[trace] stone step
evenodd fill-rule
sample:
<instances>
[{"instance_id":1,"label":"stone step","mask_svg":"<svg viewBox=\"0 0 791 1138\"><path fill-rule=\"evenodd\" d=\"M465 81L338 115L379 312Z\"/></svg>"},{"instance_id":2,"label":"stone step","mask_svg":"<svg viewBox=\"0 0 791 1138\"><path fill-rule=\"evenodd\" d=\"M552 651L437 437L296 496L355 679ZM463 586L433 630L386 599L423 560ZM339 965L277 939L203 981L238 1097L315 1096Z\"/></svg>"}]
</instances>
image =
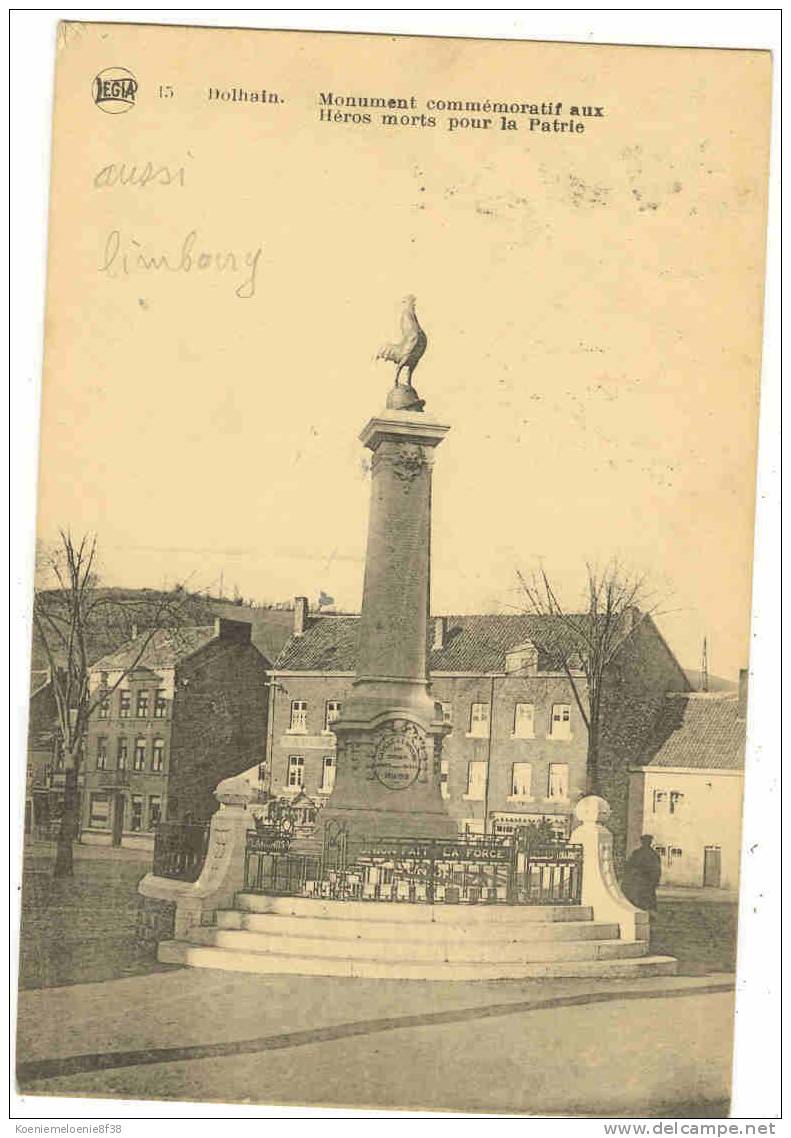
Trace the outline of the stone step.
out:
<instances>
[{"instance_id":1,"label":"stone step","mask_svg":"<svg viewBox=\"0 0 791 1138\"><path fill-rule=\"evenodd\" d=\"M609 940L619 938L618 924L589 921L568 922L524 920L484 925L480 922L466 922L461 919L467 914L467 907L457 907L456 922L418 922L403 931L410 942L459 940L502 943L516 940L533 941ZM369 906L364 918L353 920L327 916L296 916L280 913L253 913L236 910L219 910L216 914L216 927L282 935L339 939L403 939L400 933L379 919L369 919L374 915ZM393 922L402 930L404 924Z\"/></svg>"},{"instance_id":2,"label":"stone step","mask_svg":"<svg viewBox=\"0 0 791 1138\"><path fill-rule=\"evenodd\" d=\"M444 938L435 942L395 938L388 940L302 937L289 932L278 934L225 929L197 928L190 931L189 942L247 953L254 952L307 958L316 955L329 959L346 959L393 962L464 963L499 964L509 962L527 962L589 960L629 958L645 955L647 946L641 942L624 942L617 939L565 941L561 942L520 940L511 942L456 939Z\"/></svg>"},{"instance_id":3,"label":"stone step","mask_svg":"<svg viewBox=\"0 0 791 1138\"><path fill-rule=\"evenodd\" d=\"M480 922L488 926L502 923L545 922L570 922L591 921L593 915L590 906L570 905L545 906L496 904L417 904L405 902L340 901L288 896L273 896L240 892L236 894L235 907L246 912L278 914L305 917L330 917L334 919L375 921L390 924L444 923L457 924L462 920L466 924Z\"/></svg>"},{"instance_id":4,"label":"stone step","mask_svg":"<svg viewBox=\"0 0 791 1138\"><path fill-rule=\"evenodd\" d=\"M676 973L677 962L673 957L650 956L614 959L494 962L464 962L444 963L423 961L351 959L312 955L294 955L241 951L180 941L162 941L159 946L160 962L222 970L265 974L316 975L352 978L461 981L538 978L581 977L626 978L647 975L671 975Z\"/></svg>"}]
</instances>

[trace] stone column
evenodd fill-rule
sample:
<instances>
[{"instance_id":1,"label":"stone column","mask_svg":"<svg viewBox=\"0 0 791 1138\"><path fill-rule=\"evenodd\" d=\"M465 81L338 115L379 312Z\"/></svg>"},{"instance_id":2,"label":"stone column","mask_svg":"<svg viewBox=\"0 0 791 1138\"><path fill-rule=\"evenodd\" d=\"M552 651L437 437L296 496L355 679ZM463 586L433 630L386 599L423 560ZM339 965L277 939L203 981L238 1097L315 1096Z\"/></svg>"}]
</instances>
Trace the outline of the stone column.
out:
<instances>
[{"instance_id":1,"label":"stone column","mask_svg":"<svg viewBox=\"0 0 791 1138\"><path fill-rule=\"evenodd\" d=\"M613 854L613 837L606 825L611 812L606 800L598 796L586 796L577 803L576 814L580 824L571 832L570 842L582 845L583 859L581 905L593 908L593 920L619 924L621 940L643 942L647 947L650 937L650 919L648 914L635 906L625 897L616 878Z\"/></svg>"},{"instance_id":2,"label":"stone column","mask_svg":"<svg viewBox=\"0 0 791 1138\"><path fill-rule=\"evenodd\" d=\"M407 409L398 409L399 402L416 394L402 385L390 393L387 410L367 423L359 438L373 452L370 512L363 599L359 630L356 678L339 720L331 726L337 738L337 771L334 791L322 815L324 821L344 824L356 847L364 837L454 837L458 829L446 811L440 788L440 761L443 736L448 732L431 697L427 661L427 644L430 592L431 488L434 451L450 428L428 417L415 399Z\"/></svg>"}]
</instances>

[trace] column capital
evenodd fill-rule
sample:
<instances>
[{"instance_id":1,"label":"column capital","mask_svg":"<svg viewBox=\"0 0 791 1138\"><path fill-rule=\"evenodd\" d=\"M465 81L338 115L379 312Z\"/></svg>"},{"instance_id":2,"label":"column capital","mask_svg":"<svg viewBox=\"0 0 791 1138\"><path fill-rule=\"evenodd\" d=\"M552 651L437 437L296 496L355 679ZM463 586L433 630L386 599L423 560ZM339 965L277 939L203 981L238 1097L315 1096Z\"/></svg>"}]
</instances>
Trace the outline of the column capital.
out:
<instances>
[{"instance_id":1,"label":"column capital","mask_svg":"<svg viewBox=\"0 0 791 1138\"><path fill-rule=\"evenodd\" d=\"M423 413L403 411L385 411L378 416L371 418L366 424L359 436L363 444L374 452L383 440L399 440L429 447L436 447L450 430L449 426L427 418Z\"/></svg>"}]
</instances>

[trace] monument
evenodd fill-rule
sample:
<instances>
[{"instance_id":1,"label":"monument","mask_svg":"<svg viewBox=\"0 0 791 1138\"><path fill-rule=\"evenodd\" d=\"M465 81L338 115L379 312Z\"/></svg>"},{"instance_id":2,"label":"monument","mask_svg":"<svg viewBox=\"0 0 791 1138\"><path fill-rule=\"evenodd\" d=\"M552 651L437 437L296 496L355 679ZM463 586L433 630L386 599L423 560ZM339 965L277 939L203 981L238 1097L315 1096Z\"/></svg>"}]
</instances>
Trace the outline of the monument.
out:
<instances>
[{"instance_id":1,"label":"monument","mask_svg":"<svg viewBox=\"0 0 791 1138\"><path fill-rule=\"evenodd\" d=\"M243 777L225 780L215 792L220 807L212 819L206 856L196 881L162 857L160 869L141 881L142 917L157 939L160 962L251 972L399 979L475 980L537 977L654 975L675 972L674 959L649 955L649 917L624 898L615 876L608 804L598 797L586 797L576 806L579 823L570 843L540 844L526 836L462 838L445 810L439 781L443 740L449 731L431 697L427 644L430 584L431 490L433 458L449 427L431 418L413 386L412 375L428 344L415 314L414 298L405 298L401 342L384 346L378 356L396 364L396 376L384 410L365 425L360 439L372 452L370 518L355 681L340 718L331 725L337 737L336 782L317 835L305 845L260 830L251 811L255 793Z\"/></svg>"},{"instance_id":2,"label":"monument","mask_svg":"<svg viewBox=\"0 0 791 1138\"><path fill-rule=\"evenodd\" d=\"M351 697L345 702L341 718L331 725L337 739L337 773L334 791L323 813L324 823L345 827L351 852L366 838L395 837L455 837L458 828L445 809L440 788L440 766L443 737L450 731L430 694L427 647L430 594L431 494L434 454L450 428L430 417L412 384L412 374L427 345L426 337L416 318L413 296L405 298L401 342L382 349L378 356L396 363L395 384L387 397L385 410L367 422L359 438L372 451L370 512L356 674ZM398 382L405 371L406 383Z\"/></svg>"}]
</instances>

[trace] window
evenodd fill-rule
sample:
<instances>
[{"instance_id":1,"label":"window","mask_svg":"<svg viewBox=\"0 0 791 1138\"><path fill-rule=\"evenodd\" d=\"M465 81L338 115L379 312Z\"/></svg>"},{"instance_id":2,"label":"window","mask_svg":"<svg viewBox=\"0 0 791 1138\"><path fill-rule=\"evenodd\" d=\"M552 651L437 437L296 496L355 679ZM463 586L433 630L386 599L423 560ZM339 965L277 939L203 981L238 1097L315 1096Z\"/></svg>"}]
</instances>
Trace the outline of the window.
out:
<instances>
[{"instance_id":1,"label":"window","mask_svg":"<svg viewBox=\"0 0 791 1138\"><path fill-rule=\"evenodd\" d=\"M668 791L666 790L655 789L653 792L653 813L667 812L670 814L675 814L679 812L683 803L684 797L683 793L673 790Z\"/></svg>"},{"instance_id":2,"label":"window","mask_svg":"<svg viewBox=\"0 0 791 1138\"><path fill-rule=\"evenodd\" d=\"M127 769L128 755L128 739L122 736L118 739L117 752L117 768L119 771Z\"/></svg>"},{"instance_id":3,"label":"window","mask_svg":"<svg viewBox=\"0 0 791 1138\"><path fill-rule=\"evenodd\" d=\"M160 738L156 738L153 743L152 764L152 771L156 773L162 773L164 766L164 740Z\"/></svg>"},{"instance_id":4,"label":"window","mask_svg":"<svg viewBox=\"0 0 791 1138\"><path fill-rule=\"evenodd\" d=\"M125 718L130 717L131 711L131 692L127 689L122 689L119 694L119 711L120 717Z\"/></svg>"},{"instance_id":5,"label":"window","mask_svg":"<svg viewBox=\"0 0 791 1138\"><path fill-rule=\"evenodd\" d=\"M136 739L134 755L133 768L136 771L143 771L145 768L146 752L146 741L144 737L140 736Z\"/></svg>"},{"instance_id":6,"label":"window","mask_svg":"<svg viewBox=\"0 0 791 1138\"><path fill-rule=\"evenodd\" d=\"M452 724L452 702L440 701L441 712L442 716L442 722L446 724Z\"/></svg>"},{"instance_id":7,"label":"window","mask_svg":"<svg viewBox=\"0 0 791 1138\"><path fill-rule=\"evenodd\" d=\"M290 732L306 733L307 729L307 701L294 700L291 704Z\"/></svg>"},{"instance_id":8,"label":"window","mask_svg":"<svg viewBox=\"0 0 791 1138\"><path fill-rule=\"evenodd\" d=\"M676 861L680 860L683 856L683 850L678 847L669 847L668 852L668 865L672 865Z\"/></svg>"},{"instance_id":9,"label":"window","mask_svg":"<svg viewBox=\"0 0 791 1138\"><path fill-rule=\"evenodd\" d=\"M100 694L101 696L98 708L98 719L107 719L109 716L109 697L107 693L108 677L108 672L100 672Z\"/></svg>"},{"instance_id":10,"label":"window","mask_svg":"<svg viewBox=\"0 0 791 1138\"><path fill-rule=\"evenodd\" d=\"M289 757L288 764L287 786L291 788L298 788L304 786L304 756L293 755Z\"/></svg>"},{"instance_id":11,"label":"window","mask_svg":"<svg viewBox=\"0 0 791 1138\"><path fill-rule=\"evenodd\" d=\"M98 737L97 742L97 751L96 770L107 770L108 742L106 737Z\"/></svg>"},{"instance_id":12,"label":"window","mask_svg":"<svg viewBox=\"0 0 791 1138\"><path fill-rule=\"evenodd\" d=\"M335 781L336 768L334 755L324 755L322 765L322 780L319 788L320 792L329 794L333 789Z\"/></svg>"},{"instance_id":13,"label":"window","mask_svg":"<svg viewBox=\"0 0 791 1138\"><path fill-rule=\"evenodd\" d=\"M534 737L534 705L530 703L517 703L515 707L513 735L518 738L530 738Z\"/></svg>"},{"instance_id":14,"label":"window","mask_svg":"<svg viewBox=\"0 0 791 1138\"><path fill-rule=\"evenodd\" d=\"M531 794L531 779L532 769L530 763L522 762L517 762L512 764L512 781L511 796L521 798L529 798Z\"/></svg>"},{"instance_id":15,"label":"window","mask_svg":"<svg viewBox=\"0 0 791 1138\"><path fill-rule=\"evenodd\" d=\"M157 718L162 719L166 717L166 704L165 691L162 689L158 689L155 694L154 713L154 717Z\"/></svg>"},{"instance_id":16,"label":"window","mask_svg":"<svg viewBox=\"0 0 791 1138\"><path fill-rule=\"evenodd\" d=\"M110 827L110 798L109 794L103 793L91 794L90 801L89 824L90 828L106 829Z\"/></svg>"},{"instance_id":17,"label":"window","mask_svg":"<svg viewBox=\"0 0 791 1138\"><path fill-rule=\"evenodd\" d=\"M548 796L551 799L559 799L563 800L568 799L569 795L568 774L569 769L567 764L549 763Z\"/></svg>"},{"instance_id":18,"label":"window","mask_svg":"<svg viewBox=\"0 0 791 1138\"><path fill-rule=\"evenodd\" d=\"M161 802L161 796L157 795L150 795L149 800L148 829L152 830L158 825L161 820L162 813Z\"/></svg>"},{"instance_id":19,"label":"window","mask_svg":"<svg viewBox=\"0 0 791 1138\"><path fill-rule=\"evenodd\" d=\"M130 830L134 832L140 832L143 828L143 797L139 795L133 795L131 798L131 807Z\"/></svg>"},{"instance_id":20,"label":"window","mask_svg":"<svg viewBox=\"0 0 791 1138\"><path fill-rule=\"evenodd\" d=\"M474 760L468 763L468 781L466 797L471 800L481 801L485 798L487 765L486 761Z\"/></svg>"},{"instance_id":21,"label":"window","mask_svg":"<svg viewBox=\"0 0 791 1138\"><path fill-rule=\"evenodd\" d=\"M447 800L449 797L449 787L448 783L449 779L449 760L446 758L440 760L440 788L442 798Z\"/></svg>"},{"instance_id":22,"label":"window","mask_svg":"<svg viewBox=\"0 0 791 1138\"><path fill-rule=\"evenodd\" d=\"M554 739L571 739L570 712L570 705L566 704L555 704L552 708L552 715L550 731L550 737Z\"/></svg>"},{"instance_id":23,"label":"window","mask_svg":"<svg viewBox=\"0 0 791 1138\"><path fill-rule=\"evenodd\" d=\"M147 718L149 713L149 694L147 690L142 690L137 693L136 712L136 716L139 718Z\"/></svg>"},{"instance_id":24,"label":"window","mask_svg":"<svg viewBox=\"0 0 791 1138\"><path fill-rule=\"evenodd\" d=\"M330 731L330 725L339 719L341 711L341 703L336 700L328 700L325 704L325 722L324 731ZM293 704L292 706L292 720L293 718Z\"/></svg>"},{"instance_id":25,"label":"window","mask_svg":"<svg viewBox=\"0 0 791 1138\"><path fill-rule=\"evenodd\" d=\"M489 733L490 708L488 703L473 703L471 706L470 723L470 735L476 737L487 738Z\"/></svg>"}]
</instances>

